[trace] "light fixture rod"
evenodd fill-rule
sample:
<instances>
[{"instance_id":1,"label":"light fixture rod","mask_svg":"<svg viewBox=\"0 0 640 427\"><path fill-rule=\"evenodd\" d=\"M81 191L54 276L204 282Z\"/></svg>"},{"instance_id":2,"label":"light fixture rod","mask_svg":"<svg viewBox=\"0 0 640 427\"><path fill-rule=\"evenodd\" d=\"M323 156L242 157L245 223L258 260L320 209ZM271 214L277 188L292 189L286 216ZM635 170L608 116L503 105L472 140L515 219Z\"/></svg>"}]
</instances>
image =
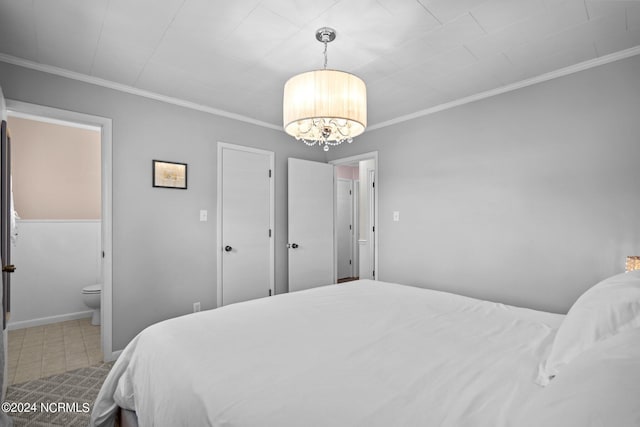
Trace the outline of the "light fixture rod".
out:
<instances>
[{"instance_id":1,"label":"light fixture rod","mask_svg":"<svg viewBox=\"0 0 640 427\"><path fill-rule=\"evenodd\" d=\"M335 40L336 36L336 32L334 29L327 27L323 27L318 29L316 33L316 39L324 44L324 69L327 69L327 44Z\"/></svg>"},{"instance_id":2,"label":"light fixture rod","mask_svg":"<svg viewBox=\"0 0 640 427\"><path fill-rule=\"evenodd\" d=\"M325 40L324 45L324 68L326 71L327 67L327 61L328 63L327 54L327 43Z\"/></svg>"}]
</instances>

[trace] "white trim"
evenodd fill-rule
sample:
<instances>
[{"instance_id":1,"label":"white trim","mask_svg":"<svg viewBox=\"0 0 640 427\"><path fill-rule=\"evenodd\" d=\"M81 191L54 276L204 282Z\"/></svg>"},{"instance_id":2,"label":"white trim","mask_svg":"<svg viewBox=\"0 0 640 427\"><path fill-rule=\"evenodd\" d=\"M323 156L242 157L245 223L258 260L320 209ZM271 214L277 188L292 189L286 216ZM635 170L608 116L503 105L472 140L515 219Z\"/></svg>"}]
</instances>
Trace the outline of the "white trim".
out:
<instances>
[{"instance_id":1,"label":"white trim","mask_svg":"<svg viewBox=\"0 0 640 427\"><path fill-rule=\"evenodd\" d=\"M38 326L51 324L66 321L92 317L93 313L93 309L88 311L85 311L52 316L45 317L22 321L12 322L8 323L7 328L9 330L16 330L25 328Z\"/></svg>"},{"instance_id":2,"label":"white trim","mask_svg":"<svg viewBox=\"0 0 640 427\"><path fill-rule=\"evenodd\" d=\"M377 218L376 209L377 195L375 183L376 182L377 164L376 164L374 169L367 169L366 174L368 183L374 183L373 187L369 186L368 189L368 200L369 206L367 207L369 212L369 218L373 217L374 221L374 226L368 230L369 240L373 242L373 247L369 246L369 259L376 259L377 241L377 233L372 230L377 230ZM371 265L373 279L376 280L377 276L377 263L375 260L372 266Z\"/></svg>"},{"instance_id":3,"label":"white trim","mask_svg":"<svg viewBox=\"0 0 640 427\"><path fill-rule=\"evenodd\" d=\"M352 245L353 266L352 270L353 272L352 277L359 277L360 266L358 237L360 224L360 214L359 210L360 192L360 181L359 180L353 180L353 190L352 209L353 213L352 222L353 226Z\"/></svg>"},{"instance_id":4,"label":"white trim","mask_svg":"<svg viewBox=\"0 0 640 427\"><path fill-rule=\"evenodd\" d=\"M216 281L216 307L221 307L222 295L222 241L221 237L222 229L222 221L221 219L222 213L222 146L223 142L217 142L217 163L216 167L217 171L217 189L216 193L217 197L216 206L216 255L217 276Z\"/></svg>"},{"instance_id":5,"label":"white trim","mask_svg":"<svg viewBox=\"0 0 640 427\"><path fill-rule=\"evenodd\" d=\"M360 240L359 243L359 268L358 275L359 279L371 279L371 268L373 261L370 254L371 250L368 240Z\"/></svg>"},{"instance_id":6,"label":"white trim","mask_svg":"<svg viewBox=\"0 0 640 427\"><path fill-rule=\"evenodd\" d=\"M101 142L102 150L101 154L102 170L102 208L101 212L102 220L102 237L101 241L104 254L102 266L103 283L101 305L101 322L104 360L105 362L114 360L117 356L113 351L113 311L112 262L113 249L112 248L112 230L113 226L112 219L113 166L112 155L112 119L97 118L102 127L101 138Z\"/></svg>"},{"instance_id":7,"label":"white trim","mask_svg":"<svg viewBox=\"0 0 640 427\"><path fill-rule=\"evenodd\" d=\"M347 165L351 164L356 163L363 160L369 160L374 159L377 166L378 158L378 151L371 151L373 152L368 152L360 154L338 159L333 160L328 162L330 164L337 165L335 166L342 165Z\"/></svg>"},{"instance_id":8,"label":"white trim","mask_svg":"<svg viewBox=\"0 0 640 427\"><path fill-rule=\"evenodd\" d=\"M27 117L32 120L62 124L66 126L90 128L94 130L101 130L107 122L111 124L111 119L67 110L8 99L6 100L9 116L22 117Z\"/></svg>"},{"instance_id":9,"label":"white trim","mask_svg":"<svg viewBox=\"0 0 640 427\"><path fill-rule=\"evenodd\" d=\"M337 222L337 180L340 179L336 176L338 175L337 168L334 164L333 167L333 223L332 221L334 238L333 241L333 278L332 283L337 283L338 279L338 252L337 247L338 243L337 228L336 226ZM288 212L288 219L290 216Z\"/></svg>"},{"instance_id":10,"label":"white trim","mask_svg":"<svg viewBox=\"0 0 640 427\"><path fill-rule=\"evenodd\" d=\"M93 219L16 219L16 223L100 223L102 219L91 220Z\"/></svg>"},{"instance_id":11,"label":"white trim","mask_svg":"<svg viewBox=\"0 0 640 427\"><path fill-rule=\"evenodd\" d=\"M3 356L5 360L8 360L8 328L5 328L2 332L2 338L4 354ZM8 381L3 381L2 387L0 390L0 399L4 401L8 387ZM9 363L5 362L3 364L3 378L9 378L8 373L8 367Z\"/></svg>"},{"instance_id":12,"label":"white trim","mask_svg":"<svg viewBox=\"0 0 640 427\"><path fill-rule=\"evenodd\" d=\"M275 282L275 240L276 236L275 223L275 152L244 146L222 142L219 141L217 147L217 246L216 250L217 256L217 273L216 296L216 307L221 307L222 297L222 258L223 254L222 229L222 164L223 158L222 153L224 149L229 149L265 155L269 156L271 173L270 186L270 226L271 230L270 251L270 256L269 263L270 269L269 276L271 294L276 295Z\"/></svg>"},{"instance_id":13,"label":"white trim","mask_svg":"<svg viewBox=\"0 0 640 427\"><path fill-rule=\"evenodd\" d=\"M378 179L378 169L379 171L378 162L378 151L369 152L327 162L335 166L351 164L363 160L369 160L373 159L375 167L374 174L374 181L376 184L374 188L375 201L374 212L374 226L376 231L374 234L374 257L375 281L380 277L379 268L379 216L378 212L379 208L379 185L377 185ZM334 257L336 260L334 264L334 270L337 270L337 258ZM358 240L359 244L362 245L363 240ZM334 231L334 240L336 239Z\"/></svg>"},{"instance_id":14,"label":"white trim","mask_svg":"<svg viewBox=\"0 0 640 427\"><path fill-rule=\"evenodd\" d=\"M226 111L200 104L160 94L119 83L49 65L38 63L9 55L0 53L0 62L3 62L75 80L147 98L195 110L260 126L285 132L282 127L239 114Z\"/></svg>"},{"instance_id":15,"label":"white trim","mask_svg":"<svg viewBox=\"0 0 640 427\"><path fill-rule=\"evenodd\" d=\"M102 228L101 236L102 250L105 254L102 260L102 280L103 288L101 298L101 334L104 361L114 360L115 356L112 346L113 309L112 274L112 120L108 118L97 116L7 99L7 109L15 113L22 113L67 122L73 122L94 127L101 129L101 170L102 192L101 215ZM0 60L2 60L2 54L0 54Z\"/></svg>"},{"instance_id":16,"label":"white trim","mask_svg":"<svg viewBox=\"0 0 640 427\"><path fill-rule=\"evenodd\" d=\"M14 111L8 110L8 116L13 117L46 123L70 127L99 132L101 128L96 126L85 124L76 123L63 120L56 119L38 116L30 114Z\"/></svg>"},{"instance_id":17,"label":"white trim","mask_svg":"<svg viewBox=\"0 0 640 427\"><path fill-rule=\"evenodd\" d=\"M640 45L632 48L617 52L597 58L589 60L531 78L510 84L439 105L372 125L367 128L368 131L376 130L432 114L466 104L523 88L529 86L572 74L640 54Z\"/></svg>"}]
</instances>

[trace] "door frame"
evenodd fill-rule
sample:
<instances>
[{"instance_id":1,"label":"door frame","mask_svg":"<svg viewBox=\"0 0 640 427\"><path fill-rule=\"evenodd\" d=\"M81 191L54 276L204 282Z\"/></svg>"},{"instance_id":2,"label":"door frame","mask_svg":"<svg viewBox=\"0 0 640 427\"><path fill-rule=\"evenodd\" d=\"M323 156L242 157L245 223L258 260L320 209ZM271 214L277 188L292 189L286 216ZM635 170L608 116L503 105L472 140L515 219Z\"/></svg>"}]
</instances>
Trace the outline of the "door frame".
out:
<instances>
[{"instance_id":1,"label":"door frame","mask_svg":"<svg viewBox=\"0 0 640 427\"><path fill-rule=\"evenodd\" d=\"M378 191L379 193L378 176L379 165L378 158L378 150L361 154L333 160L327 163L334 165L334 166L350 164L364 160L374 160L374 183L377 184L373 186L374 198L373 215L374 217L373 226L375 230L373 242L374 248L373 260L375 273L374 280L378 280L380 276L379 267L379 236L379 217L378 210L379 202ZM334 247L336 247L334 251L334 268L335 276L334 281L337 282L337 234L334 226ZM337 215L336 209L334 207L334 223L335 223ZM337 177L337 169L334 168L334 177Z\"/></svg>"},{"instance_id":2,"label":"door frame","mask_svg":"<svg viewBox=\"0 0 640 427\"><path fill-rule=\"evenodd\" d=\"M369 220L374 219L373 224L373 228L368 229L369 241L372 242L369 246L369 258L375 260L375 258L377 246L377 233L372 230L377 230L376 225L377 216L376 203L377 199L376 186L375 187L377 169L372 170L368 169L366 172L368 181L374 183L373 187L368 187L368 193L369 193L367 209L369 213ZM375 261L374 262L372 267L374 280L377 276L377 262Z\"/></svg>"},{"instance_id":3,"label":"door frame","mask_svg":"<svg viewBox=\"0 0 640 427\"><path fill-rule=\"evenodd\" d=\"M272 230L269 248L270 253L269 258L269 276L271 295L276 295L275 282L275 176L275 153L271 151L245 146L218 141L217 146L217 225L216 250L217 264L216 307L221 307L222 297L222 261L223 253L222 230L223 225L222 222L222 153L224 149L229 149L253 153L261 154L269 156L271 175L269 186L270 196L270 229Z\"/></svg>"},{"instance_id":4,"label":"door frame","mask_svg":"<svg viewBox=\"0 0 640 427\"><path fill-rule=\"evenodd\" d=\"M100 128L101 134L101 240L103 254L102 261L101 324L101 335L104 361L108 362L116 359L122 350L114 352L112 344L113 326L112 251L112 190L113 186L112 175L112 119L99 116L7 99L6 103L9 116L28 116L71 124L85 125L94 128Z\"/></svg>"},{"instance_id":5,"label":"door frame","mask_svg":"<svg viewBox=\"0 0 640 427\"><path fill-rule=\"evenodd\" d=\"M352 221L354 225L354 231L359 230L360 224L360 215L359 217L360 209L359 203L360 197L360 179L356 180L353 180L353 216ZM358 233L354 232L352 236L352 247L353 249L352 253L353 259L353 276L351 277L356 277L355 274L357 272L359 276L360 268L359 252Z\"/></svg>"}]
</instances>

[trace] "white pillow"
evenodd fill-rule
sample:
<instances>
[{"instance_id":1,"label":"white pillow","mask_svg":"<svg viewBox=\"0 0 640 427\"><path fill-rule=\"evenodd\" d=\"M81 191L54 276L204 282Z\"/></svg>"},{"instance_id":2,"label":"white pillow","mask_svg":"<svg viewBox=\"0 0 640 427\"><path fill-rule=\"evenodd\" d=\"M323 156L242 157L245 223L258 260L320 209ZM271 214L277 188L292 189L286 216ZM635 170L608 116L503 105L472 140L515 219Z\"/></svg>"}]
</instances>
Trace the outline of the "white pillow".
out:
<instances>
[{"instance_id":1,"label":"white pillow","mask_svg":"<svg viewBox=\"0 0 640 427\"><path fill-rule=\"evenodd\" d=\"M640 327L619 334L607 340L601 341L575 358L570 365L566 366L546 388L539 388L523 406L509 425L515 427L577 427L594 426L636 427L640 425Z\"/></svg>"},{"instance_id":2,"label":"white pillow","mask_svg":"<svg viewBox=\"0 0 640 427\"><path fill-rule=\"evenodd\" d=\"M562 323L555 338L548 359L540 366L538 378L536 382L542 385L547 385L552 378L558 374L560 370L578 355L600 341L632 328L640 327L640 270L619 274L608 278L600 282L581 295L571 308Z\"/></svg>"}]
</instances>

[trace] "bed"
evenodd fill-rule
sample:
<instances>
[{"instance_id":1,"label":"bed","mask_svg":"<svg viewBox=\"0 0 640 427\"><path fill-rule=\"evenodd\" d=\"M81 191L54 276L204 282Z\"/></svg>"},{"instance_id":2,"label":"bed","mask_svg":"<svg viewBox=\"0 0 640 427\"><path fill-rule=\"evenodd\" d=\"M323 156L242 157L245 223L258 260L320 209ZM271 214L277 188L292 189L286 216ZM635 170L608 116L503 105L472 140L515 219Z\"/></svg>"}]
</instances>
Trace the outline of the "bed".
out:
<instances>
[{"instance_id":1,"label":"bed","mask_svg":"<svg viewBox=\"0 0 640 427\"><path fill-rule=\"evenodd\" d=\"M638 310L637 316L626 316L622 326L600 338L591 333L578 344L585 348L576 352L575 345L556 342L565 335L575 338L572 330L561 333L566 324L582 323L581 314L573 323L574 306L567 316L526 309L426 289L378 281L361 280L240 303L164 321L146 328L125 348L106 379L93 408L91 426L113 425L119 411L124 411L129 423L145 426L519 426L640 425L640 274L619 276L630 283L631 311ZM611 395L611 388L615 388L614 397L603 403L602 394ZM593 376L582 373L605 372L591 382ZM601 292L586 301L602 300ZM605 357L604 367L598 351L613 357ZM618 384L619 377L625 377L625 387ZM606 424L590 423L605 417ZM607 323L612 319L610 313L604 314ZM562 346L569 347L569 358Z\"/></svg>"}]
</instances>

